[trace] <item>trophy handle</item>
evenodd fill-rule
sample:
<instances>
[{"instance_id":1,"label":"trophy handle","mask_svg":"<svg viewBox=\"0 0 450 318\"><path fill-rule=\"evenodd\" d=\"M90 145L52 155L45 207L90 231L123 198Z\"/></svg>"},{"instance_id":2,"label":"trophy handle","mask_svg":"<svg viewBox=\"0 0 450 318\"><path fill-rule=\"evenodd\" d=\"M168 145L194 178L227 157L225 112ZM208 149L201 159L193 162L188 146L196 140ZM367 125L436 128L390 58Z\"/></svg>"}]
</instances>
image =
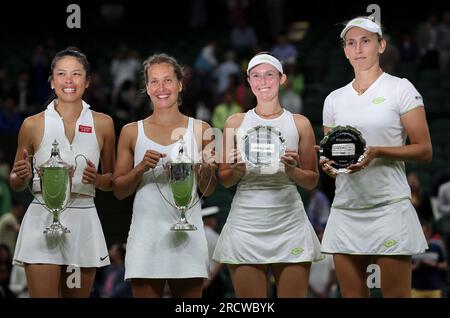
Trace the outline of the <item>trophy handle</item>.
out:
<instances>
[{"instance_id":1,"label":"trophy handle","mask_svg":"<svg viewBox=\"0 0 450 318\"><path fill-rule=\"evenodd\" d=\"M153 175L154 181L161 196L169 205L178 210L178 207L173 204L166 198L162 192L162 191L157 181L157 178L155 172L156 165L155 168L151 169ZM164 171L166 171L166 169L170 163L162 163L163 172ZM163 159L162 157L161 160Z\"/></svg>"},{"instance_id":2,"label":"trophy handle","mask_svg":"<svg viewBox=\"0 0 450 318\"><path fill-rule=\"evenodd\" d=\"M194 206L203 199L204 195L202 192L201 195L189 208L192 208ZM208 189L211 183L213 177L212 173L209 179L208 183L206 187L206 189ZM202 164L200 163L195 164L198 166L198 173L200 176L200 172L202 168ZM199 179L198 177L197 180Z\"/></svg>"},{"instance_id":3,"label":"trophy handle","mask_svg":"<svg viewBox=\"0 0 450 318\"><path fill-rule=\"evenodd\" d=\"M76 156L74 160L75 161L75 165L73 169L72 174L76 171L77 167L77 160L79 157L83 157L85 160L87 164L89 160L88 159L85 155L81 154L80 154L76 155Z\"/></svg>"}]
</instances>

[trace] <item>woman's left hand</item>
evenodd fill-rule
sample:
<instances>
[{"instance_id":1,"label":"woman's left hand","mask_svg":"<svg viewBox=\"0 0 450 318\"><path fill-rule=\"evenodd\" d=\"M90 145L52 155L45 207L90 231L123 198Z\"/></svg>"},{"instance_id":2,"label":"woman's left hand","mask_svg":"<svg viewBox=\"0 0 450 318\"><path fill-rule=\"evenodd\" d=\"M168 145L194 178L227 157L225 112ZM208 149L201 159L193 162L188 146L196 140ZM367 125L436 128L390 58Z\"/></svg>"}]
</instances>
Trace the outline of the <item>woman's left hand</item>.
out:
<instances>
[{"instance_id":1,"label":"woman's left hand","mask_svg":"<svg viewBox=\"0 0 450 318\"><path fill-rule=\"evenodd\" d=\"M97 169L92 161L88 160L87 161L87 165L84 170L83 172L82 181L85 184L94 184L95 186L97 185L97 181L99 174L97 173Z\"/></svg>"},{"instance_id":2,"label":"woman's left hand","mask_svg":"<svg viewBox=\"0 0 450 318\"><path fill-rule=\"evenodd\" d=\"M294 150L286 150L284 155L282 156L280 161L285 165L285 171L286 173L293 170L298 167L299 167L300 160L298 152Z\"/></svg>"},{"instance_id":3,"label":"woman's left hand","mask_svg":"<svg viewBox=\"0 0 450 318\"><path fill-rule=\"evenodd\" d=\"M363 153L361 161L355 164L352 164L347 168L352 171L349 173L353 173L364 169L371 163L371 161L377 157L376 152L376 148L372 147L368 147L364 153Z\"/></svg>"}]
</instances>

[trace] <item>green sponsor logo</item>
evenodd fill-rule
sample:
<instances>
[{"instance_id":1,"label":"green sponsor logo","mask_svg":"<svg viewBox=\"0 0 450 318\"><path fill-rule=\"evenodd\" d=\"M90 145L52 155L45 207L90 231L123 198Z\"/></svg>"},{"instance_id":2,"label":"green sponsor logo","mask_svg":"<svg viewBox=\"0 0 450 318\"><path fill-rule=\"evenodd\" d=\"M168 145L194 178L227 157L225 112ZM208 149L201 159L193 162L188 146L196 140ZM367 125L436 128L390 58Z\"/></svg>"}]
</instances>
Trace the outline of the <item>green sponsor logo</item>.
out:
<instances>
[{"instance_id":1,"label":"green sponsor logo","mask_svg":"<svg viewBox=\"0 0 450 318\"><path fill-rule=\"evenodd\" d=\"M305 250L299 247L295 247L297 248L293 248L291 251L292 256L293 255L298 255L300 254Z\"/></svg>"},{"instance_id":2,"label":"green sponsor logo","mask_svg":"<svg viewBox=\"0 0 450 318\"><path fill-rule=\"evenodd\" d=\"M393 246L398 242L392 239L389 240L387 240L384 242L384 246L387 247L391 247Z\"/></svg>"},{"instance_id":3,"label":"green sponsor logo","mask_svg":"<svg viewBox=\"0 0 450 318\"><path fill-rule=\"evenodd\" d=\"M364 23L364 20L360 19L362 20L356 20L352 23L356 24L360 24Z\"/></svg>"},{"instance_id":4,"label":"green sponsor logo","mask_svg":"<svg viewBox=\"0 0 450 318\"><path fill-rule=\"evenodd\" d=\"M383 97L379 97L375 98L372 102L374 104L378 104L383 103L386 99Z\"/></svg>"}]
</instances>

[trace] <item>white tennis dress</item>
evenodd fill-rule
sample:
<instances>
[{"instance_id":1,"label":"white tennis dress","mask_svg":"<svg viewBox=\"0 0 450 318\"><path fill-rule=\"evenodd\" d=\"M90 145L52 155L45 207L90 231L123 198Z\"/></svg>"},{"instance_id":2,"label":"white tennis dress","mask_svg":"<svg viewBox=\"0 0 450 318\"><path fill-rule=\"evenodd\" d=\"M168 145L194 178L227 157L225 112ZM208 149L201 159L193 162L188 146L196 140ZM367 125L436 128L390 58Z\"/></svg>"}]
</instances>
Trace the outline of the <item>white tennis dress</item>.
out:
<instances>
[{"instance_id":1,"label":"white tennis dress","mask_svg":"<svg viewBox=\"0 0 450 318\"><path fill-rule=\"evenodd\" d=\"M33 191L36 197L30 205L23 219L17 241L13 262L20 265L24 263L33 264L41 263L43 264L74 265L82 267L100 267L110 264L107 248L101 224L94 204L95 188L92 184L85 184L81 182L83 170L86 166L86 160L81 157L77 159L77 167L72 180L72 195L74 199L70 201L69 207L60 214L60 222L71 231L58 239L46 236L42 231L52 223L52 215L42 206L43 200L40 191L39 175L35 174L33 181ZM48 105L44 115L45 119L43 139L35 154L36 167L47 161L50 157L53 140L58 140L61 159L74 166L76 154L82 154L98 166L100 151L95 131L93 116L89 105L83 101L83 109L77 121L75 135L71 145L65 134L64 125L60 115L56 112L54 100ZM77 194L82 194L90 197L77 198Z\"/></svg>"},{"instance_id":2,"label":"white tennis dress","mask_svg":"<svg viewBox=\"0 0 450 318\"><path fill-rule=\"evenodd\" d=\"M428 247L415 210L410 201L410 188L407 182L404 162L378 158L373 160L367 168L352 174L339 174L336 179L336 192L322 242L322 252L327 253L390 255L409 255L421 253ZM409 81L383 73L362 96L358 96L351 83L333 92L326 98L323 113L323 123L327 128L339 125L350 125L360 130L368 146L384 146L391 147L404 146L406 139L406 133L401 121L401 116L411 110L424 105L422 97Z\"/></svg>"},{"instance_id":3,"label":"white tennis dress","mask_svg":"<svg viewBox=\"0 0 450 318\"><path fill-rule=\"evenodd\" d=\"M247 166L247 172L239 182L226 223L223 228L216 246L213 258L220 263L237 264L261 264L309 262L322 259L319 241L307 216L302 201L295 184L284 172L284 167L282 163L276 173L268 174L263 174ZM258 125L278 127L287 143L287 149L298 150L299 136L292 113L286 110L276 119L263 119L252 109L246 113L240 128L243 132Z\"/></svg>"},{"instance_id":4,"label":"white tennis dress","mask_svg":"<svg viewBox=\"0 0 450 318\"><path fill-rule=\"evenodd\" d=\"M133 208L133 214L127 242L127 250L125 262L125 279L140 278L191 278L198 277L207 278L209 265L207 244L202 222L200 202L186 212L187 220L197 227L196 231L181 232L171 231L170 227L176 223L180 215L177 209L168 204L161 196L158 190L152 170L148 170L143 176L136 193ZM175 158L178 153L179 146L178 142L165 146L157 143L148 138L145 134L142 121L137 121L138 131L134 157L134 166L138 165L142 160L146 151L151 149L168 155L159 161L154 170L158 184L163 194L169 201L173 202L172 195L163 170L162 165ZM199 157L199 149L195 140L193 130L193 119L189 117L189 124L183 138L186 144L188 155L197 162Z\"/></svg>"}]
</instances>

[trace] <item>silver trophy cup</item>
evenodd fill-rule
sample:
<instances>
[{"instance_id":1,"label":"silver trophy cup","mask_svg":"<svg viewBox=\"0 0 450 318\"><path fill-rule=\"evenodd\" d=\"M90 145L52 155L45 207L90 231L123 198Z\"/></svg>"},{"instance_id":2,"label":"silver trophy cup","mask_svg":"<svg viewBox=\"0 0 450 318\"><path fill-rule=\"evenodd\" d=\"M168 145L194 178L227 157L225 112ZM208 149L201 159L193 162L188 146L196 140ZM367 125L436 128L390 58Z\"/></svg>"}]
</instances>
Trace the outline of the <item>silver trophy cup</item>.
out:
<instances>
[{"instance_id":1,"label":"silver trophy cup","mask_svg":"<svg viewBox=\"0 0 450 318\"><path fill-rule=\"evenodd\" d=\"M201 200L201 197L197 197L197 174L201 168L201 163L194 163L192 159L187 154L185 143L182 137L179 138L179 147L177 156L173 161L163 165L163 167L166 173L173 200L168 200L162 192L156 180L154 169L152 171L154 175L156 185L161 195L167 203L178 210L179 214L179 219L170 229L173 231L190 231L197 230L197 227L193 224L189 223L186 217L186 212ZM210 182L212 178L208 181Z\"/></svg>"},{"instance_id":2,"label":"silver trophy cup","mask_svg":"<svg viewBox=\"0 0 450 318\"><path fill-rule=\"evenodd\" d=\"M50 158L43 164L35 168L40 178L40 184L43 201L45 202L41 203L35 195L36 200L44 206L53 216L53 222L42 233L49 235L58 236L71 232L68 228L62 225L59 219L61 212L65 210L68 206L71 195L72 181L72 177L76 167L65 162L61 159L57 141L55 140L52 144L53 148L52 149ZM78 156L83 156L87 162L87 158L80 154L75 157L75 163Z\"/></svg>"}]
</instances>

